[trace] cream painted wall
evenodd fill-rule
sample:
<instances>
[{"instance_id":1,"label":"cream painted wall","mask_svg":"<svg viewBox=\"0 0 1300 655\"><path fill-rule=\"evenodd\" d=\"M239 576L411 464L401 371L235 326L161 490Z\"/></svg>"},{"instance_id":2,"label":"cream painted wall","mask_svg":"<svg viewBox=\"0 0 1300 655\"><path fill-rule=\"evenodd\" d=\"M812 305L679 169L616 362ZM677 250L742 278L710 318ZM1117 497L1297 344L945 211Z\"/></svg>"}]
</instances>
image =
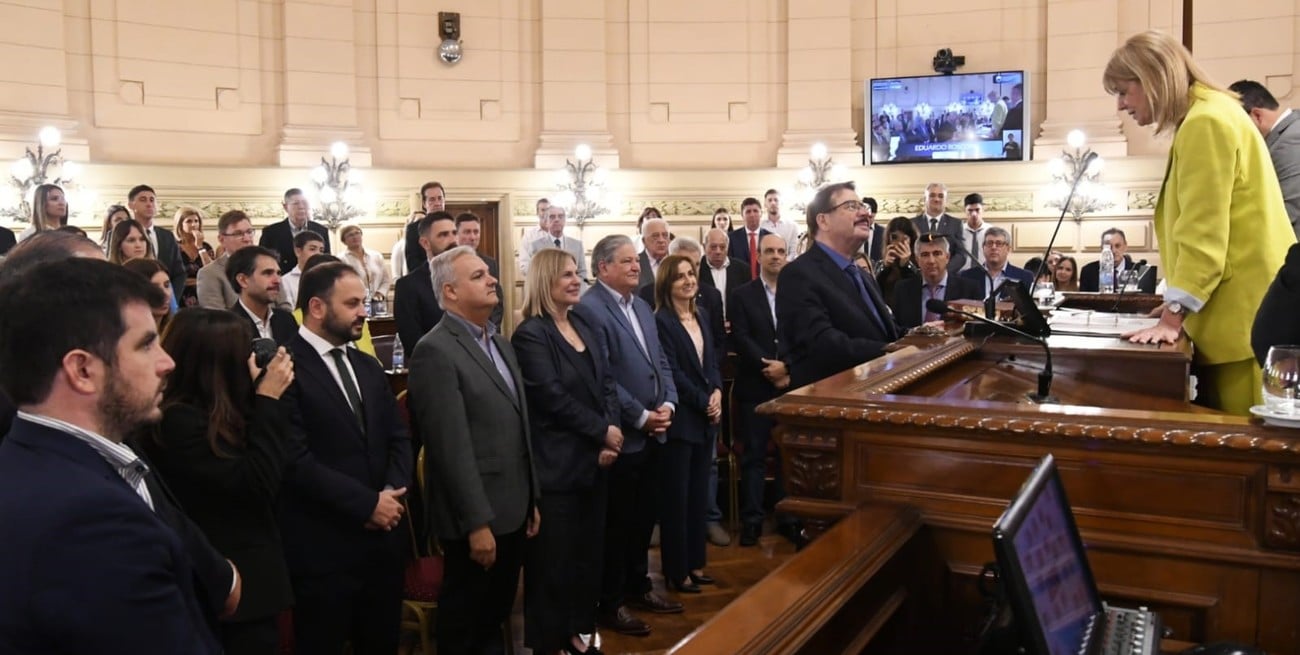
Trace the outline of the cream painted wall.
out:
<instances>
[{"instance_id":1,"label":"cream painted wall","mask_svg":"<svg viewBox=\"0 0 1300 655\"><path fill-rule=\"evenodd\" d=\"M261 225L279 218L278 198L287 186L308 186L307 172L335 140L345 140L379 201L366 236L369 247L389 249L420 183L435 178L447 185L450 200L498 199L515 222L502 250L513 249L512 236L533 222L532 201L555 192L553 171L579 142L590 143L624 201L617 213L571 230L589 245L608 232L634 232L634 218L644 204L660 205L678 232L699 233L716 205L738 209L740 199L772 187L789 190L812 142L824 142L863 192L882 200L881 219L917 212L924 183L937 179L950 184L952 210L970 190L986 195L989 220L1012 228L1017 263L1046 245L1056 212L1046 209L1047 159L1058 154L1066 131L1080 126L1109 161L1103 180L1116 192L1117 205L1078 224L1067 220L1058 245L1085 260L1095 256L1098 234L1110 224L1125 226L1135 256L1156 260L1148 223L1168 144L1117 115L1099 80L1109 52L1131 34L1152 27L1182 32L1184 0L776 0L443 0L0 0L0 115L0 162L19 155L44 124L64 129L66 156L89 164L81 180L98 198L76 222L97 229L99 211L137 182L154 184L167 208L195 202L214 215L233 205L247 208ZM862 167L863 82L871 77L928 73L933 52L943 46L967 57L966 71L1024 67L1031 76L1028 98L1037 140L1033 163ZM1300 12L1291 0L1257 0L1247 3L1192 0L1190 23L1196 57L1224 83L1246 76L1265 82L1286 104L1293 101ZM437 11L460 11L465 58L450 68L437 60Z\"/></svg>"}]
</instances>

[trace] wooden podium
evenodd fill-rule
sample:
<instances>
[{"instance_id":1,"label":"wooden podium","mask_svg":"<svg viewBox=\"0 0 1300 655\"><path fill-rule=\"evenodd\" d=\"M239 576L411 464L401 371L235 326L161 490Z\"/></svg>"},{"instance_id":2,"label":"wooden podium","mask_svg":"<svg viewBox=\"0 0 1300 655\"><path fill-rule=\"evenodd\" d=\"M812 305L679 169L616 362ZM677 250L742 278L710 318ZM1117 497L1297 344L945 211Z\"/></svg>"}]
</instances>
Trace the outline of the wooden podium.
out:
<instances>
[{"instance_id":1,"label":"wooden podium","mask_svg":"<svg viewBox=\"0 0 1300 655\"><path fill-rule=\"evenodd\" d=\"M990 528L1041 456L1055 454L1101 592L1107 600L1126 606L1146 605L1159 612L1176 639L1197 642L1228 640L1257 644L1271 653L1300 655L1300 455L1299 434L1188 404L1189 345L1137 346L1113 338L1051 337L1055 369L1053 392L1061 404L1035 405L1025 395L1034 390L1043 358L1041 347L998 337L984 339L908 337L901 350L790 393L759 408L775 417L789 493L781 509L802 516L814 535L852 514L856 523L871 522L881 506L914 512L939 562L938 591L929 586L924 606L938 607L953 630L973 629L981 614L976 580L983 565L993 560ZM724 612L680 645L680 652L700 652L690 646L722 633L732 643L745 638ZM813 618L781 612L767 618L761 629L787 635ZM817 542L785 565L796 570L818 556ZM771 649L767 652L810 652L804 647L826 637L812 634L800 645ZM766 579L737 600L774 593ZM827 625L847 607L821 602ZM771 576L778 585L785 566Z\"/></svg>"}]
</instances>

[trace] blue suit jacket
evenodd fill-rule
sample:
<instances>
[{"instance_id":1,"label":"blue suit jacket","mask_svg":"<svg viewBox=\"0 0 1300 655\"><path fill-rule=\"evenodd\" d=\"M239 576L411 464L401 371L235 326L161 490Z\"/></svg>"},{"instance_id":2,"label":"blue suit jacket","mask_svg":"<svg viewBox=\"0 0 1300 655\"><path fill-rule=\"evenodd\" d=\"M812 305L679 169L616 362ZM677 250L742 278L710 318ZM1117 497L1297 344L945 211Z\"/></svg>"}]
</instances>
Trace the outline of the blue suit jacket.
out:
<instances>
[{"instance_id":1,"label":"blue suit jacket","mask_svg":"<svg viewBox=\"0 0 1300 655\"><path fill-rule=\"evenodd\" d=\"M618 306L607 288L598 282L584 294L581 301L604 334L604 341L608 348L609 368L614 372L621 413L620 417L625 438L623 452L631 454L644 449L647 435L636 427L644 411L652 411L666 402L678 404L678 396L672 372L658 338L657 329L650 306L633 294L634 309L649 352L643 351L626 316Z\"/></svg>"},{"instance_id":2,"label":"blue suit jacket","mask_svg":"<svg viewBox=\"0 0 1300 655\"><path fill-rule=\"evenodd\" d=\"M207 623L207 612L199 598L195 567L180 536L136 494L113 468L89 446L63 432L19 419L0 448L0 525L6 526L0 545L0 653L94 652L107 654L162 653L218 654L221 649ZM154 497L156 507L163 499Z\"/></svg>"}]
</instances>

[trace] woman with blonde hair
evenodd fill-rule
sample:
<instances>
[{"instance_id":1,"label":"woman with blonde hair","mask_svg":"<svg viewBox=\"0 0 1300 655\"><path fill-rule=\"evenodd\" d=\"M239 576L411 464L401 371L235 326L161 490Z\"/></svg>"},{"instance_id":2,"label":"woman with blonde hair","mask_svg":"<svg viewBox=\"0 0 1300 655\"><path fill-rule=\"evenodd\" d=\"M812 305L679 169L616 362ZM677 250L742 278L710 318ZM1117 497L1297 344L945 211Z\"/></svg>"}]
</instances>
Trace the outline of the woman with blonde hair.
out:
<instances>
[{"instance_id":1,"label":"woman with blonde hair","mask_svg":"<svg viewBox=\"0 0 1300 655\"><path fill-rule=\"evenodd\" d=\"M66 196L62 188L54 184L41 184L34 191L32 206L31 224L18 237L19 242L38 232L57 229L68 224L69 210Z\"/></svg>"},{"instance_id":2,"label":"woman with blonde hair","mask_svg":"<svg viewBox=\"0 0 1300 655\"><path fill-rule=\"evenodd\" d=\"M186 273L186 281L179 304L186 307L198 305L197 292L197 272L215 259L214 249L204 240L203 228L204 214L198 209L191 206L182 206L177 210L174 220L175 232Z\"/></svg>"},{"instance_id":3,"label":"woman with blonde hair","mask_svg":"<svg viewBox=\"0 0 1300 655\"><path fill-rule=\"evenodd\" d=\"M1241 329L1243 318L1255 315L1270 280L1283 263L1288 246L1296 240L1284 207L1282 193L1266 146L1234 94L1210 80L1178 39L1157 30L1133 36L1114 52L1103 73L1104 88L1117 97L1117 107L1143 126L1153 125L1157 134L1172 133L1173 143L1154 216L1155 232L1168 281L1160 320L1155 326L1125 335L1137 343L1174 342L1185 332L1194 344L1199 404L1242 416L1261 401L1261 371L1254 358L1248 331Z\"/></svg>"},{"instance_id":4,"label":"woman with blonde hair","mask_svg":"<svg viewBox=\"0 0 1300 655\"><path fill-rule=\"evenodd\" d=\"M605 469L613 463L622 446L619 403L597 321L587 315L580 302L582 283L574 255L560 249L546 248L534 253L525 285L523 320L512 338L527 396L532 450L542 494L537 505L545 518L536 537L528 542L525 558L525 644L536 653L584 653L591 648L579 635L594 633L601 584L607 489Z\"/></svg>"}]
</instances>

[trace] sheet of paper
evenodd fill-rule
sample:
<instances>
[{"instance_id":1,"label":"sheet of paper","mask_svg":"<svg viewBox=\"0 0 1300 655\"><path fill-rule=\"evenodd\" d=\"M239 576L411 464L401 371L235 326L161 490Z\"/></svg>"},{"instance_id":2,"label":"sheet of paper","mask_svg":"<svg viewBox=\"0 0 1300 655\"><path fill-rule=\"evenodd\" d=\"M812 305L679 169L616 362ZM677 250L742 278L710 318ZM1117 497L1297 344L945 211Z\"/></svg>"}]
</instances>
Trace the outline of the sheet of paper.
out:
<instances>
[{"instance_id":1,"label":"sheet of paper","mask_svg":"<svg viewBox=\"0 0 1300 655\"><path fill-rule=\"evenodd\" d=\"M1053 333L1066 334L1077 334L1095 336L1119 336L1126 333L1155 326L1159 319L1137 314L1126 314L1056 309L1048 319Z\"/></svg>"}]
</instances>

